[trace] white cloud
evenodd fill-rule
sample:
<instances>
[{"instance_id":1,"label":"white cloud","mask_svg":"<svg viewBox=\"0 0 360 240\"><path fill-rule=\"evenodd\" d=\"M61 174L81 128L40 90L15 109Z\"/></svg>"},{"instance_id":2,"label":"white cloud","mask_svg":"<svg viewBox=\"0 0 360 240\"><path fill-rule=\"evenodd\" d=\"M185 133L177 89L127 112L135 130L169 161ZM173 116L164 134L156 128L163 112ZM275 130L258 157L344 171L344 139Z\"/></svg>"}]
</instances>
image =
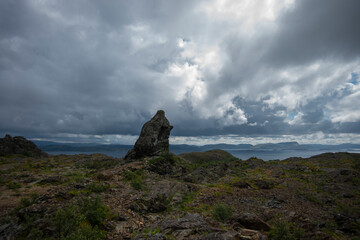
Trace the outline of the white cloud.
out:
<instances>
[{"instance_id":1,"label":"white cloud","mask_svg":"<svg viewBox=\"0 0 360 240\"><path fill-rule=\"evenodd\" d=\"M335 123L340 122L340 123L351 122L355 122L360 121L360 113L358 104L356 104L360 102L360 85L346 84L346 87L343 89L347 89L351 91L351 94L347 95L340 99L336 101L333 101L327 104L328 109L330 109L331 113L330 115L331 121Z\"/></svg>"},{"instance_id":2,"label":"white cloud","mask_svg":"<svg viewBox=\"0 0 360 240\"><path fill-rule=\"evenodd\" d=\"M202 75L199 69L198 65L190 65L187 61L183 64L171 64L166 72L166 76L164 84L170 84L170 89L173 88L173 93L176 101L179 102L183 100L188 97L194 107L197 107L197 103L205 97L206 93L206 89L202 80Z\"/></svg>"},{"instance_id":3,"label":"white cloud","mask_svg":"<svg viewBox=\"0 0 360 240\"><path fill-rule=\"evenodd\" d=\"M292 142L296 141L300 144L330 144L332 145L346 143L360 143L360 135L358 134L345 133L337 134L325 134L321 132L315 132L315 133L299 135L288 135L266 136L249 136L231 135L209 136L188 137L184 137L176 136L170 138L170 144L181 144L200 145L225 143L228 144L250 144L254 145L256 144L273 143L288 142Z\"/></svg>"},{"instance_id":4,"label":"white cloud","mask_svg":"<svg viewBox=\"0 0 360 240\"><path fill-rule=\"evenodd\" d=\"M229 108L229 112L220 120L220 123L225 126L240 125L246 123L247 123L247 119L245 115L244 111L238 108Z\"/></svg>"},{"instance_id":5,"label":"white cloud","mask_svg":"<svg viewBox=\"0 0 360 240\"><path fill-rule=\"evenodd\" d=\"M224 21L234 25L234 21L238 26L238 30L243 32L249 34L255 33L260 25L270 24L274 22L280 14L280 12L292 6L294 1L268 0L263 1L257 0L244 0L240 1L234 0L213 0L210 4L207 2L203 4L203 8L208 15L208 18L214 19L218 21Z\"/></svg>"},{"instance_id":6,"label":"white cloud","mask_svg":"<svg viewBox=\"0 0 360 240\"><path fill-rule=\"evenodd\" d=\"M358 66L360 62L356 60L347 64L342 64L334 60L326 61L321 61L315 62L305 66L290 67L282 69L278 72L272 71L270 74L266 69L264 73L257 78L267 79L264 87L269 87L267 93L271 97L263 102L267 103L270 107L279 106L283 106L290 110L298 109L305 105L310 101L319 97L327 94L335 89L339 86L343 86L344 82L348 81L349 73ZM260 95L266 95L263 89L258 89ZM275 85L275 87L271 87L271 83Z\"/></svg>"},{"instance_id":7,"label":"white cloud","mask_svg":"<svg viewBox=\"0 0 360 240\"><path fill-rule=\"evenodd\" d=\"M301 112L298 112L297 114L289 118L288 118L285 120L288 124L293 125L297 125L302 124L302 117L305 115Z\"/></svg>"}]
</instances>

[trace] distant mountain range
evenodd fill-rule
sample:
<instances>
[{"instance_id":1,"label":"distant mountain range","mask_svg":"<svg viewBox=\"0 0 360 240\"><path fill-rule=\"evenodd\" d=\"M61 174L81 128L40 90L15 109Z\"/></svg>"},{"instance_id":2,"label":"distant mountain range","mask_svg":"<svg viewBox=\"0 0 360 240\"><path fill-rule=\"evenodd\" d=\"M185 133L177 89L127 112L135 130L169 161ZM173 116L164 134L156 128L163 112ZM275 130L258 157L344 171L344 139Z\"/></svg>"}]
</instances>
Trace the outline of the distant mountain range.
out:
<instances>
[{"instance_id":1,"label":"distant mountain range","mask_svg":"<svg viewBox=\"0 0 360 240\"><path fill-rule=\"evenodd\" d=\"M272 143L252 145L250 144L212 144L200 146L190 145L185 144L175 145L170 145L170 151L177 153L201 151L205 151L213 149L232 150L262 150L267 151L274 150L272 151L291 150L308 150L331 151L360 151L360 144L352 144L350 143L334 145L312 144L300 144L296 142L283 142L281 143ZM133 145L106 144L84 143L60 143L48 141L33 141L39 148L46 152L101 152L124 151L131 149Z\"/></svg>"}]
</instances>

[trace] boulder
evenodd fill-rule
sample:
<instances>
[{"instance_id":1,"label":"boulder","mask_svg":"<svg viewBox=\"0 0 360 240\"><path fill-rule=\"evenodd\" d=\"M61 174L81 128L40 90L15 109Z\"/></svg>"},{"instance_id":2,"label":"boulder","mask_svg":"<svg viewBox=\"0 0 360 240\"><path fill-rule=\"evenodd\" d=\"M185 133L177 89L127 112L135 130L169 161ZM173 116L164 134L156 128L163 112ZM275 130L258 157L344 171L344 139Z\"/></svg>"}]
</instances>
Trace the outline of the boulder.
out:
<instances>
[{"instance_id":1,"label":"boulder","mask_svg":"<svg viewBox=\"0 0 360 240\"><path fill-rule=\"evenodd\" d=\"M28 140L25 138L20 136L12 137L10 135L6 134L4 138L0 138L0 156L2 156L14 154L19 154L27 156L36 157L47 156L47 154L38 148L33 142Z\"/></svg>"},{"instance_id":2,"label":"boulder","mask_svg":"<svg viewBox=\"0 0 360 240\"><path fill-rule=\"evenodd\" d=\"M152 119L144 124L141 131L140 135L133 148L126 154L125 158L126 160L143 158L144 157L148 157L160 155L160 153L169 151L169 138L170 132L174 126L171 126L168 120L165 116L165 112L163 110L159 110Z\"/></svg>"}]
</instances>

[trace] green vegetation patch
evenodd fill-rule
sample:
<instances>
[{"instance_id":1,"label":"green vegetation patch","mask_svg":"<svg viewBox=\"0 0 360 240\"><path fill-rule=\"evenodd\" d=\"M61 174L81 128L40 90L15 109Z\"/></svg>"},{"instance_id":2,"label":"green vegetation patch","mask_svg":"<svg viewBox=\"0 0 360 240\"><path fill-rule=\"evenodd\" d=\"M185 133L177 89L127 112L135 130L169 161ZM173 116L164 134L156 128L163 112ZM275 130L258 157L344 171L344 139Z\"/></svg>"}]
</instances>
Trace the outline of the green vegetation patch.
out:
<instances>
[{"instance_id":1,"label":"green vegetation patch","mask_svg":"<svg viewBox=\"0 0 360 240\"><path fill-rule=\"evenodd\" d=\"M42 216L36 215L32 215L30 216L25 214L21 223L22 229L20 233L17 237L19 239L68 239L66 240L75 239L85 239L96 240L105 239L107 231L104 225L105 219L114 219L115 215L101 202L100 198L91 199L87 198L80 198L76 203L71 203L64 207L57 210L55 214L41 219L41 222L46 222L46 226L51 226L54 230L53 232L43 231L44 229L39 228L37 223Z\"/></svg>"},{"instance_id":2,"label":"green vegetation patch","mask_svg":"<svg viewBox=\"0 0 360 240\"><path fill-rule=\"evenodd\" d=\"M135 171L125 170L123 174L124 178L125 181L129 181L131 186L136 190L144 190L146 189L146 185L144 181L143 171L139 169Z\"/></svg>"},{"instance_id":3,"label":"green vegetation patch","mask_svg":"<svg viewBox=\"0 0 360 240\"><path fill-rule=\"evenodd\" d=\"M70 172L72 173L68 173L65 175L69 178L68 179L67 181L70 182L80 183L84 181L86 177L84 173L80 172Z\"/></svg>"},{"instance_id":4,"label":"green vegetation patch","mask_svg":"<svg viewBox=\"0 0 360 240\"><path fill-rule=\"evenodd\" d=\"M241 160L235 157L229 153L225 151L221 150L208 150L210 151L202 152L196 152L180 154L179 157L181 162L181 158L187 161L187 164L185 165L188 169L193 170L199 167L209 167L217 165L224 163L228 163L236 161L242 162Z\"/></svg>"},{"instance_id":5,"label":"green vegetation patch","mask_svg":"<svg viewBox=\"0 0 360 240\"><path fill-rule=\"evenodd\" d=\"M301 239L303 238L305 234L305 230L299 227L298 227L294 224L281 219L277 219L273 224L272 228L269 232L269 237L270 235L271 239L278 240L294 240Z\"/></svg>"},{"instance_id":6,"label":"green vegetation patch","mask_svg":"<svg viewBox=\"0 0 360 240\"><path fill-rule=\"evenodd\" d=\"M98 182L93 182L89 184L86 188L91 192L98 193L103 192L109 189L110 187L110 185L109 184L105 184Z\"/></svg>"},{"instance_id":7,"label":"green vegetation patch","mask_svg":"<svg viewBox=\"0 0 360 240\"><path fill-rule=\"evenodd\" d=\"M179 206L180 206L180 209L184 211L188 211L191 210L188 206L188 204L192 202L192 200L193 202L196 196L197 196L198 192L187 192L183 194L183 198L182 201Z\"/></svg>"},{"instance_id":8,"label":"green vegetation patch","mask_svg":"<svg viewBox=\"0 0 360 240\"><path fill-rule=\"evenodd\" d=\"M233 212L233 208L230 206L226 204L222 203L217 203L214 207L212 213L213 218L218 221L223 222L225 222L232 216Z\"/></svg>"},{"instance_id":9,"label":"green vegetation patch","mask_svg":"<svg viewBox=\"0 0 360 240\"><path fill-rule=\"evenodd\" d=\"M176 165L174 164L178 161L178 157L174 154L170 152L162 152L159 157L152 158L148 160L148 163L152 165L157 165L166 163L172 165Z\"/></svg>"},{"instance_id":10,"label":"green vegetation patch","mask_svg":"<svg viewBox=\"0 0 360 240\"><path fill-rule=\"evenodd\" d=\"M119 164L119 160L115 159L95 159L93 160L88 160L82 163L78 163L77 166L78 167L95 170L107 169L112 168L117 165Z\"/></svg>"},{"instance_id":11,"label":"green vegetation patch","mask_svg":"<svg viewBox=\"0 0 360 240\"><path fill-rule=\"evenodd\" d=\"M10 182L7 184L7 188L10 189L14 190L19 189L23 186L22 185L21 183L14 182Z\"/></svg>"}]
</instances>

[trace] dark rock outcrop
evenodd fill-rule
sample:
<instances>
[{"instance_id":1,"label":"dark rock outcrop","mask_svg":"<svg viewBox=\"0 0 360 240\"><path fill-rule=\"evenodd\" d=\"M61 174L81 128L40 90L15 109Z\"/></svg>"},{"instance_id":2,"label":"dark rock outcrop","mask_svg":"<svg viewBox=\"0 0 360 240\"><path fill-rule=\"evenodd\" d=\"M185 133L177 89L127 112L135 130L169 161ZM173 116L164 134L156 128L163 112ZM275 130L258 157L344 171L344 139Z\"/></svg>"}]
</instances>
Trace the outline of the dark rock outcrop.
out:
<instances>
[{"instance_id":1,"label":"dark rock outcrop","mask_svg":"<svg viewBox=\"0 0 360 240\"><path fill-rule=\"evenodd\" d=\"M47 154L45 153L36 146L33 142L28 140L25 138L20 136L12 137L10 135L6 134L4 138L0 138L0 156L2 156L14 154L19 154L27 156L36 157L47 156Z\"/></svg>"},{"instance_id":2,"label":"dark rock outcrop","mask_svg":"<svg viewBox=\"0 0 360 240\"><path fill-rule=\"evenodd\" d=\"M159 110L152 119L144 124L141 131L140 135L133 148L126 154L125 159L129 160L130 159L138 159L144 157L160 155L160 153L165 151L169 151L169 138L170 132L174 126L171 126L168 120L165 116L165 112L163 110Z\"/></svg>"}]
</instances>

